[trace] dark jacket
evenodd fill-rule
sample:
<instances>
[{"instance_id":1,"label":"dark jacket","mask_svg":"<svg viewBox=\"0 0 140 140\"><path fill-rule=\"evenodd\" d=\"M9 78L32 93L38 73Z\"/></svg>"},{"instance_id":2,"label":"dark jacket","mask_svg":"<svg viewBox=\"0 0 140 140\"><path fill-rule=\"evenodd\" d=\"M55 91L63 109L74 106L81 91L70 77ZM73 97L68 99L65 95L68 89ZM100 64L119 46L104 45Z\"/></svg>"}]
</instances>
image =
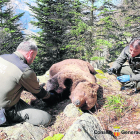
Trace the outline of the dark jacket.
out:
<instances>
[{"instance_id":1,"label":"dark jacket","mask_svg":"<svg viewBox=\"0 0 140 140\"><path fill-rule=\"evenodd\" d=\"M21 92L25 89L30 92L38 98L43 98L47 93L43 87L42 89L39 85L39 81L38 83L36 75L34 72L27 64L26 60L22 54L18 52L14 52L13 54L8 54L0 55L0 107L3 107L8 109L14 105L19 101L21 94Z\"/></svg>"},{"instance_id":2,"label":"dark jacket","mask_svg":"<svg viewBox=\"0 0 140 140\"><path fill-rule=\"evenodd\" d=\"M113 64L113 68L115 68L117 70L121 68L124 63L128 60L128 62L130 66L130 67L135 75L131 75L130 80L131 81L140 81L140 54L135 57L131 57L129 49L131 48L128 46L124 48L120 55Z\"/></svg>"}]
</instances>

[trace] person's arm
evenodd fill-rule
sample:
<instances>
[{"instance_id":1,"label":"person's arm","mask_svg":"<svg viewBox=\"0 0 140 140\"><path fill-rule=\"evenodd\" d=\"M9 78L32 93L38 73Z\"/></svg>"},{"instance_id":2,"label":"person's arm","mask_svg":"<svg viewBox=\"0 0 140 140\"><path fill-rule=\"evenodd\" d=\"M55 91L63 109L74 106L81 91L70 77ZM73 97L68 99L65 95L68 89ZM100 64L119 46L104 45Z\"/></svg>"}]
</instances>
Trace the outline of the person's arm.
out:
<instances>
[{"instance_id":1,"label":"person's arm","mask_svg":"<svg viewBox=\"0 0 140 140\"><path fill-rule=\"evenodd\" d=\"M128 55L127 57L128 53L127 53L129 49L128 47L125 47L118 58L116 60L113 64L112 68L115 68L117 70L126 62Z\"/></svg>"},{"instance_id":2,"label":"person's arm","mask_svg":"<svg viewBox=\"0 0 140 140\"><path fill-rule=\"evenodd\" d=\"M140 74L135 74L137 75L130 75L130 81L140 81Z\"/></svg>"},{"instance_id":3,"label":"person's arm","mask_svg":"<svg viewBox=\"0 0 140 140\"><path fill-rule=\"evenodd\" d=\"M135 74L137 75L126 75L118 76L117 79L118 80L121 82L135 81L140 81L140 74Z\"/></svg>"},{"instance_id":4,"label":"person's arm","mask_svg":"<svg viewBox=\"0 0 140 140\"><path fill-rule=\"evenodd\" d=\"M22 75L21 80L20 78L19 84L21 84L26 90L30 92L35 96L40 99L41 98L45 98L45 99L50 97L50 93L45 90L42 86L40 86L35 73L32 69L27 69Z\"/></svg>"}]
</instances>

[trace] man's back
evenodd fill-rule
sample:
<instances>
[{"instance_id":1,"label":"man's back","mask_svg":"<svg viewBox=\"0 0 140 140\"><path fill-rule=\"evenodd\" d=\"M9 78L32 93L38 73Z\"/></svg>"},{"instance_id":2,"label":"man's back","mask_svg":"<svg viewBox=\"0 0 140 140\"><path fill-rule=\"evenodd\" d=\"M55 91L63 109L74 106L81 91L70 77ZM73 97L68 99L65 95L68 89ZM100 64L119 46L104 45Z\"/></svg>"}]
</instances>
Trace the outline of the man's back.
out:
<instances>
[{"instance_id":1,"label":"man's back","mask_svg":"<svg viewBox=\"0 0 140 140\"><path fill-rule=\"evenodd\" d=\"M0 107L10 107L12 106L18 102L20 97L20 93L21 93L23 89L22 85L19 84L19 81L23 73L29 66L22 61L24 60L20 60L20 59L17 55L13 53L14 54L9 54L1 55L0 58L0 90Z\"/></svg>"}]
</instances>

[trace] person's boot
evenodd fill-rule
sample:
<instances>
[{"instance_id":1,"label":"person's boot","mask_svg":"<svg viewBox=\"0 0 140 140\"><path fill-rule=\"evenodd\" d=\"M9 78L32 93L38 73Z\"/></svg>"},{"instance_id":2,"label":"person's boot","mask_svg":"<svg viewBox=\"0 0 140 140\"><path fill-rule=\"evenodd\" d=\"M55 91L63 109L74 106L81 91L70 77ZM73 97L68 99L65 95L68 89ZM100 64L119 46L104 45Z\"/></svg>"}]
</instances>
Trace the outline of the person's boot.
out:
<instances>
[{"instance_id":1,"label":"person's boot","mask_svg":"<svg viewBox=\"0 0 140 140\"><path fill-rule=\"evenodd\" d=\"M136 88L136 82L125 82L127 83L122 83L121 90L120 88L121 91L126 90L128 90Z\"/></svg>"}]
</instances>

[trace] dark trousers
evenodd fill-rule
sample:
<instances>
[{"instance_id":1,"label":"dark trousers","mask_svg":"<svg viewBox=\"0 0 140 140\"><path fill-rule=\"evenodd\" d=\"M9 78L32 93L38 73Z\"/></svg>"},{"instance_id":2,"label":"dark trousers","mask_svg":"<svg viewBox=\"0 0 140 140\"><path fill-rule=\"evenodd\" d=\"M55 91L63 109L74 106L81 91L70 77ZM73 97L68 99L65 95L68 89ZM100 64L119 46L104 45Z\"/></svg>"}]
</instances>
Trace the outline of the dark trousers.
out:
<instances>
[{"instance_id":1,"label":"dark trousers","mask_svg":"<svg viewBox=\"0 0 140 140\"><path fill-rule=\"evenodd\" d=\"M18 103L8 110L5 110L6 114L6 118L7 120L6 124L7 124L11 125L12 123L27 122L28 122L34 125L47 125L51 120L51 115L49 114L45 111L37 109L34 108L22 100L20 99Z\"/></svg>"}]
</instances>

